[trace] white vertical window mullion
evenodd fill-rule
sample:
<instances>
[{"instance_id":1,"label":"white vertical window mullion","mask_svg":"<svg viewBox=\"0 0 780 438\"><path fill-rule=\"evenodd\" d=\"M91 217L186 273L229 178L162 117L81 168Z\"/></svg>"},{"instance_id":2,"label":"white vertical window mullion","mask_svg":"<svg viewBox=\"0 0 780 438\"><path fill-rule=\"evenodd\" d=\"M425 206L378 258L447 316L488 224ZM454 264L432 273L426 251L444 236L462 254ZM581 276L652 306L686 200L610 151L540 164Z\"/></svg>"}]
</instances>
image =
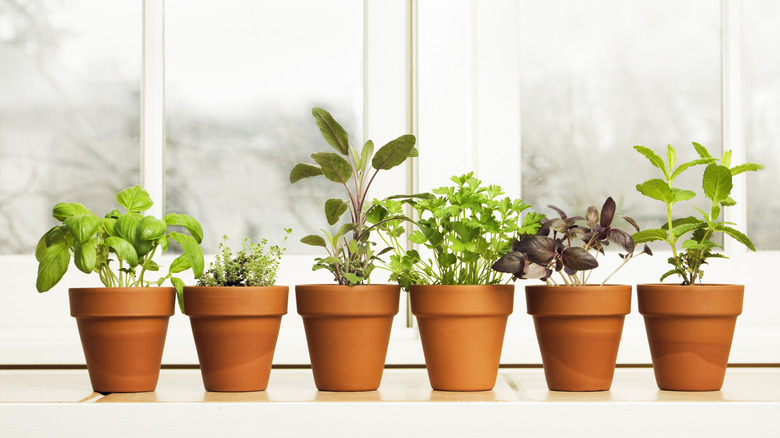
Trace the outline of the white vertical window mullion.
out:
<instances>
[{"instance_id":1,"label":"white vertical window mullion","mask_svg":"<svg viewBox=\"0 0 780 438\"><path fill-rule=\"evenodd\" d=\"M164 0L143 0L143 74L141 94L141 183L148 191L154 203L149 213L157 217L161 217L164 211L164 164L165 128L164 85Z\"/></svg>"},{"instance_id":2,"label":"white vertical window mullion","mask_svg":"<svg viewBox=\"0 0 780 438\"><path fill-rule=\"evenodd\" d=\"M741 0L722 0L722 141L724 150L732 149L732 163L744 163L746 156L742 118L742 84L741 71L742 67L741 50ZM726 220L743 227L747 225L747 196L745 174L735 177L731 197L737 202L736 206L726 209L724 215ZM732 255L745 253L746 249L740 244L726 236L725 247L726 252Z\"/></svg>"}]
</instances>

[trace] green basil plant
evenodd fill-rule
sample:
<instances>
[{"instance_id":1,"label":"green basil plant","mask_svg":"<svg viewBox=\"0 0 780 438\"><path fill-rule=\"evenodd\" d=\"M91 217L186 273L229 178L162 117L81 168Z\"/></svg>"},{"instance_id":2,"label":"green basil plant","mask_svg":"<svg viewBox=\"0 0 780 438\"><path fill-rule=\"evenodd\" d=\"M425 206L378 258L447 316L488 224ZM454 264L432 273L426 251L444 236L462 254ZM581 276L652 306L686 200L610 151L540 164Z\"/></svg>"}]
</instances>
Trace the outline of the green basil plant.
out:
<instances>
[{"instance_id":1,"label":"green basil plant","mask_svg":"<svg viewBox=\"0 0 780 438\"><path fill-rule=\"evenodd\" d=\"M200 246L203 236L202 226L189 215L171 213L160 219L142 214L154 204L143 186L134 186L123 190L116 195L117 202L126 212L114 210L100 218L80 203L59 203L53 207L53 217L61 222L45 233L37 244L35 255L39 263L37 276L36 287L39 292L45 292L54 287L67 272L71 259L79 270L87 274L96 273L105 287L144 287L154 285L160 286L169 279L177 290L180 307L184 281L172 275L191 269L196 278L202 275L204 267L204 257ZM183 253L172 262L166 275L155 280L148 280L146 273L159 271L161 267L152 259L158 251L167 251L171 239L181 246ZM182 226L189 234L173 230L170 226Z\"/></svg>"}]
</instances>

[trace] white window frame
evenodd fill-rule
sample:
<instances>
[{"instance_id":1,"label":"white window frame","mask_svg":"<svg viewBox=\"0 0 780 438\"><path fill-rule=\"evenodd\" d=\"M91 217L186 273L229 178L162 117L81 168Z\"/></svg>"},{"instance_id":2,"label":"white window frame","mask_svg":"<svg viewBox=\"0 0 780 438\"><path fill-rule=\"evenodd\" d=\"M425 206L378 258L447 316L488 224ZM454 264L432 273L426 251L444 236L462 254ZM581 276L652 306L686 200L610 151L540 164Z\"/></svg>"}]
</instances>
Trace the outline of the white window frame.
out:
<instances>
[{"instance_id":1,"label":"white window frame","mask_svg":"<svg viewBox=\"0 0 780 438\"><path fill-rule=\"evenodd\" d=\"M417 96L418 140L421 145L417 170L419 189L423 191L446 184L450 176L472 171L487 183L502 185L509 196L520 196L522 147L516 121L520 119L519 65L516 48L511 41L518 41L517 20L520 5L512 0L416 0L418 32ZM743 314L738 320L730 363L780 363L780 321L776 316L780 301L771 275L780 259L780 251L749 252L741 245L727 237L724 250L731 260L713 262L708 274L709 282L744 283L746 290ZM722 143L732 150L733 162L744 162L746 146L742 129L741 56L741 0L722 0ZM525 314L524 282L517 282L514 311L511 317L501 363L538 363L539 356L531 317ZM634 302L632 313L627 317L618 362L626 364L648 364L650 359L643 322ZM655 257L630 263L612 279L616 284L656 283L661 272L665 272L668 254L657 250ZM727 219L743 226L747 223L745 174L736 177L732 196L738 205L727 210ZM447 166L442 166L441 156L448 156Z\"/></svg>"},{"instance_id":2,"label":"white window frame","mask_svg":"<svg viewBox=\"0 0 780 438\"><path fill-rule=\"evenodd\" d=\"M364 136L381 144L407 131L417 135L420 155L414 164L393 169L375 182L374 196L427 190L447 183L449 176L473 170L480 177L505 188L508 196L521 196L520 130L508 128L521 116L517 57L494 49L516 39L517 3L512 0L364 0ZM97 279L70 271L60 285L46 294L36 294L33 286L37 265L30 255L0 256L0 271L8 282L0 300L0 365L64 365L85 363L74 321L68 314L67 286L99 286ZM780 252L751 253L727 240L726 251L731 258L726 269L710 274L714 281L735 282L733 273L751 273L736 277L746 285L745 310L738 323L731 363L780 363L780 325L773 310L780 307L780 296L773 289L772 263L780 260ZM141 151L141 179L155 202L152 214L161 215L164 210L164 0L144 0L144 45ZM742 129L739 27L740 0L723 0L723 143L731 147L735 161L744 160L745 152ZM275 364L309 364L301 321L295 309L294 284L331 281L325 273L310 271L313 256L286 256L279 271L279 283L291 286L290 308L283 324L275 357ZM532 322L526 313L522 285L519 281L502 357L502 364L541 363ZM395 323L387 364L424 364L421 347L410 316L403 304ZM164 358L164 364L197 364L197 360L187 318L179 313L172 318ZM643 324L634 304L633 312L627 318L618 363L650 363ZM657 254L653 259L629 264L614 280L629 284L656 281L657 273L665 270L665 254ZM734 196L738 207L730 209L728 218L740 224L746 224L744 175L735 182ZM447 156L453 166L442 166L441 156Z\"/></svg>"}]
</instances>

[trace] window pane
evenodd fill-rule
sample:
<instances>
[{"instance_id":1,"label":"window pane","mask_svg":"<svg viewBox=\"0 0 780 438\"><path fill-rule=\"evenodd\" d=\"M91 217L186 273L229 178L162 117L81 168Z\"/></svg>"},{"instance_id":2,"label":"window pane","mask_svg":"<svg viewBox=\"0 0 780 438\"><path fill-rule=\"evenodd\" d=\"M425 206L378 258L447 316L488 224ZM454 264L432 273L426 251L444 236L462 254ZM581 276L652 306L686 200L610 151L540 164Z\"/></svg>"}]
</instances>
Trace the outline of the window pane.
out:
<instances>
[{"instance_id":1,"label":"window pane","mask_svg":"<svg viewBox=\"0 0 780 438\"><path fill-rule=\"evenodd\" d=\"M758 249L771 250L780 250L780 230L772 223L780 214L780 158L777 140L780 136L780 59L777 55L776 43L780 40L780 3L769 0L748 0L743 2L743 58L744 124L748 161L764 164L766 169L748 176L747 180L748 234Z\"/></svg>"},{"instance_id":2,"label":"window pane","mask_svg":"<svg viewBox=\"0 0 780 438\"><path fill-rule=\"evenodd\" d=\"M141 1L71 0L42 2L0 2L0 254L30 254L39 237L56 222L51 216L51 206L60 201L81 202L100 216L115 207L115 194L124 187L139 183L139 102L141 55Z\"/></svg>"},{"instance_id":3,"label":"window pane","mask_svg":"<svg viewBox=\"0 0 780 438\"><path fill-rule=\"evenodd\" d=\"M321 137L311 114L311 107L320 106L329 110L351 135L354 143L359 143L362 135L363 2L358 0L320 1L315 0L273 1L200 1L168 0L166 4L166 103L167 125L166 174L166 210L190 213L204 225L204 251L213 252L223 233L235 240L245 237L255 240L265 237L272 241L282 236L282 227L293 227L296 237L319 232L324 222L323 204L328 197L342 196L338 188L317 179L290 185L289 172L297 161L310 161L310 153L330 148ZM290 253L305 251L295 238L289 242Z\"/></svg>"},{"instance_id":4,"label":"window pane","mask_svg":"<svg viewBox=\"0 0 780 438\"><path fill-rule=\"evenodd\" d=\"M547 204L556 204L570 214L583 214L588 205L600 206L608 195L615 198L619 212L633 216L644 229L662 224L664 212L661 204L636 192L634 185L659 175L631 146L643 145L660 152L670 143L678 150L679 160L696 158L691 141L700 142L716 152L721 149L720 56L720 3L704 0L668 1L641 1L599 0L595 1L558 0L554 1L523 1L520 10L520 31L522 178L524 200L544 210ZM701 169L692 179L678 181L680 186L700 190Z\"/></svg>"}]
</instances>

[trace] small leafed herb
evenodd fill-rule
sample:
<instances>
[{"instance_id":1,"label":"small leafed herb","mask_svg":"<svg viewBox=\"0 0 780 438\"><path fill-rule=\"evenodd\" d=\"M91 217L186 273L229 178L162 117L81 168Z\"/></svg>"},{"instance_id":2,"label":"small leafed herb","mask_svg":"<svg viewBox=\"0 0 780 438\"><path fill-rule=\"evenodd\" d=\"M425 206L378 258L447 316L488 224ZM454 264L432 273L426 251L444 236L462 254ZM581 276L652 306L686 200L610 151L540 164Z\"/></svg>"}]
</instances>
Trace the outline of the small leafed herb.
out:
<instances>
[{"instance_id":1,"label":"small leafed herb","mask_svg":"<svg viewBox=\"0 0 780 438\"><path fill-rule=\"evenodd\" d=\"M568 216L560 209L552 205L547 206L558 213L559 218L543 219L541 229L535 234L520 235L512 245L512 250L499 259L493 266L496 271L514 274L513 279L539 279L551 285L562 284L555 281L553 274L558 272L564 285L584 285L588 283L592 270L599 266L597 258L600 254L605 254L605 249L612 241L626 252L618 255L624 260L601 284L605 284L615 273L634 257L635 243L631 236L623 230L611 227L617 205L610 196L602 206L601 213L594 205L588 208L585 216ZM638 231L639 227L631 217L622 217ZM645 244L642 253L653 254Z\"/></svg>"},{"instance_id":2,"label":"small leafed herb","mask_svg":"<svg viewBox=\"0 0 780 438\"><path fill-rule=\"evenodd\" d=\"M77 268L84 273L97 273L102 283L107 287L144 287L154 285L161 286L168 278L177 289L180 306L183 281L172 275L191 269L197 278L203 273L204 259L200 246L203 236L202 226L189 215L171 213L161 219L141 214L153 206L151 198L142 186L134 186L123 190L116 195L117 203L125 209L124 213L114 209L101 219L80 203L58 203L53 209L53 217L62 222L45 233L37 244L35 255L39 263L36 286L39 292L48 291L58 283L67 271L72 257ZM162 252L168 250L170 240L177 242L184 252L170 264L167 276L151 281L145 278L146 273L159 271L161 267L153 259L158 250ZM180 226L186 229L190 234L168 229L172 226Z\"/></svg>"},{"instance_id":3,"label":"small leafed herb","mask_svg":"<svg viewBox=\"0 0 780 438\"><path fill-rule=\"evenodd\" d=\"M370 185L381 170L389 170L405 162L407 158L419 156L415 146L416 140L413 135L403 135L389 142L374 152L374 143L369 139L360 151L349 145L348 133L325 109L313 108L312 113L324 138L337 152L319 152L311 155L316 165L304 163L296 164L289 175L292 184L305 178L323 175L326 179L342 185L346 191L348 199L330 199L326 201L324 211L329 225L335 225L345 213L349 211L349 220L333 235L323 229L324 238L318 235L308 235L300 240L305 244L324 247L329 256L315 259L314 270L328 269L340 285L355 285L368 283L379 254L375 253L372 247L376 244L370 240L370 233L375 226L367 224L367 217L372 207L368 197ZM391 221L401 218L386 218Z\"/></svg>"},{"instance_id":4,"label":"small leafed herb","mask_svg":"<svg viewBox=\"0 0 780 438\"><path fill-rule=\"evenodd\" d=\"M722 248L715 240L716 233L726 234L744 245L751 250L756 251L752 241L744 234L731 226L735 223L718 220L724 207L736 205L735 201L730 197L733 186L733 176L748 171L756 171L764 167L758 164L747 163L731 167L731 150L725 151L719 160L712 156L704 146L694 142L693 145L700 158L676 166L676 152L670 144L667 148L666 161L649 148L642 146L633 147L649 160L651 164L662 172L664 179L651 179L636 186L637 190L644 195L665 203L667 222L660 228L646 230L635 233L633 237L636 242L664 241L671 246L673 255L667 262L674 267L661 276L661 281L672 275L679 275L682 279L682 284L689 285L702 280L704 273L703 268L709 258L727 258L722 253L712 252L716 248ZM712 202L708 212L697 207L702 219L692 216L683 218L673 219L672 209L675 204L692 199L697 195L694 191L673 187L675 179L685 171L697 165L706 165L702 179L702 187L705 197ZM681 247L682 251L678 250L678 241L684 238Z\"/></svg>"},{"instance_id":5,"label":"small leafed herb","mask_svg":"<svg viewBox=\"0 0 780 438\"><path fill-rule=\"evenodd\" d=\"M520 201L501 196L505 192L497 185L481 186L481 181L469 174L450 178L456 185L433 190L434 196L398 197L404 200L389 199L382 202L375 201L377 208L372 211L371 222L379 224L394 251L387 266L391 273L390 279L397 282L406 290L411 285L423 284L444 285L502 284L502 274L491 269L491 264L511 248L511 238L517 234L534 233L541 227L539 219L544 216L530 212L521 220L520 213L531 206ZM393 217L401 213L403 204L409 204L416 213L417 221L413 221L417 229L410 236L409 241L423 246L432 253L432 258L423 258L416 249L405 250L399 239L406 232L399 221L385 221L385 217Z\"/></svg>"},{"instance_id":6,"label":"small leafed herb","mask_svg":"<svg viewBox=\"0 0 780 438\"><path fill-rule=\"evenodd\" d=\"M208 268L198 280L197 286L243 286L254 287L274 285L277 277L277 272L282 255L285 251L284 245L292 229L285 229L286 234L281 245L268 247L267 239L263 239L260 243L254 243L245 238L241 249L234 254L228 245L228 235L223 236L223 241L219 246L215 259Z\"/></svg>"}]
</instances>

